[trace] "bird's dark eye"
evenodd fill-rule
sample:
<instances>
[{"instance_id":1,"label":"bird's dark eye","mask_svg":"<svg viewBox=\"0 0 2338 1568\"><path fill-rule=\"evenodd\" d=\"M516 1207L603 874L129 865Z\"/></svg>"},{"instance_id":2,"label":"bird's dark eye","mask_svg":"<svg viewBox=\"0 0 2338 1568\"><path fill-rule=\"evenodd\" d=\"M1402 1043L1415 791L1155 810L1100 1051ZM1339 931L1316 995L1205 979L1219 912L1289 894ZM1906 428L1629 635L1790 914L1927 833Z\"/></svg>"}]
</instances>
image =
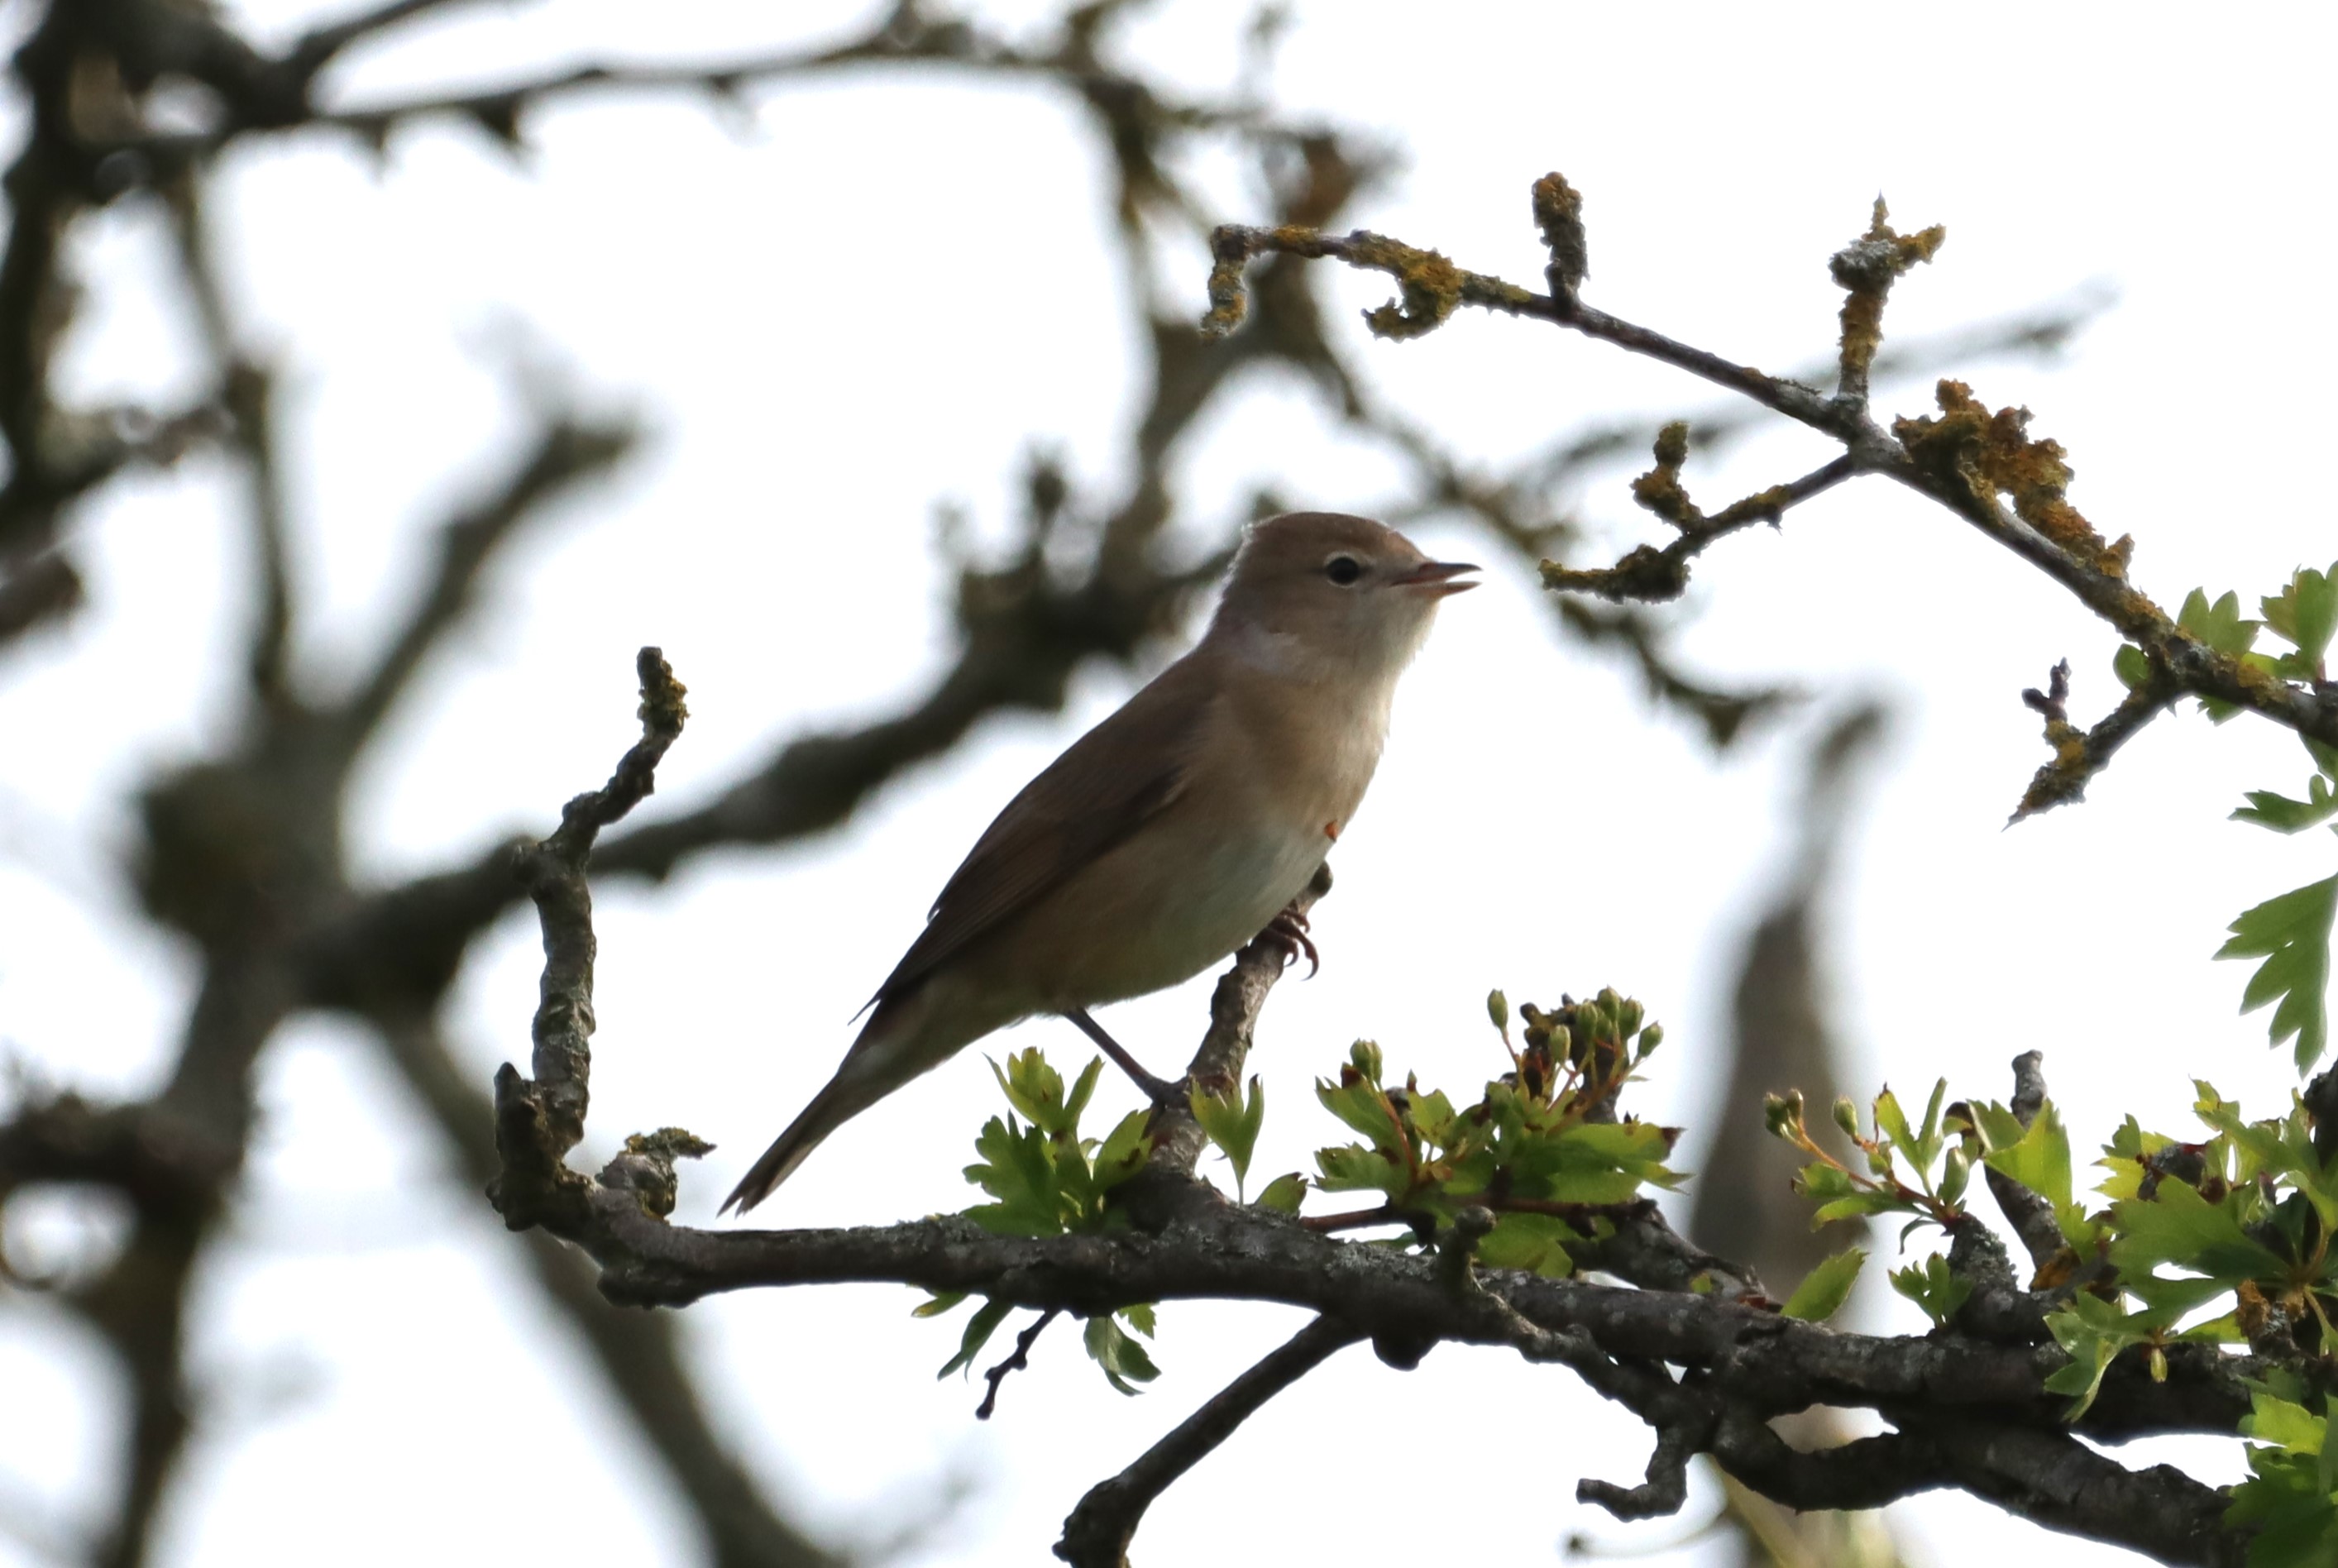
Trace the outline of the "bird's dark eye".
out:
<instances>
[{"instance_id":1,"label":"bird's dark eye","mask_svg":"<svg viewBox=\"0 0 2338 1568\"><path fill-rule=\"evenodd\" d=\"M1342 554L1332 557L1325 565L1325 574L1331 583L1342 586L1353 584L1363 575L1363 567L1354 557Z\"/></svg>"}]
</instances>

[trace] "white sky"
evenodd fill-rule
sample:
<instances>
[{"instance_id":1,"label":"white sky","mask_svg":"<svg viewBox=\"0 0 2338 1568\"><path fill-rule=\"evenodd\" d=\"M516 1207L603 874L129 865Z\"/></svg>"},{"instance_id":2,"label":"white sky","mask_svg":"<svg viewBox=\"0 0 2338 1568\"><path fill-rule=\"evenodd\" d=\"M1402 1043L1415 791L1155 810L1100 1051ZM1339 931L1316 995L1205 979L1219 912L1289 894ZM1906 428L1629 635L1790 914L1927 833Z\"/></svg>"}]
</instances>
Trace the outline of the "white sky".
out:
<instances>
[{"instance_id":1,"label":"white sky","mask_svg":"<svg viewBox=\"0 0 2338 1568\"><path fill-rule=\"evenodd\" d=\"M516 426L495 356L516 327L611 407L638 408L656 437L623 475L559 510L492 577L492 606L436 667L362 779L356 852L387 878L549 820L559 801L601 776L631 733L630 652L663 642L693 689L654 809L678 810L805 726L887 711L947 654L930 525L955 499L988 529L1008 515L1027 443L1066 452L1076 483L1108 496L1139 367L1102 230L1095 153L1072 104L1006 86L869 74L768 96L752 130L683 101L581 100L532 117L523 168L473 130L402 132L378 169L343 139L255 143L230 163L217 209L249 339L278 358L292 387L305 650L349 669L413 582L428 524L490 470ZM1610 310L1773 369L1824 351L1837 302L1826 258L1882 190L1903 227L1946 223L1938 263L1911 276L1889 327L1940 329L2108 279L2123 302L2059 364L1975 368L1991 403L2027 402L2080 475L2073 497L2108 535L2133 532L2137 579L2169 605L2203 581L2252 601L2338 546L2314 481L2337 336L2319 261L2331 240L2325 9L1302 5L1277 72L1278 98L1380 131L1409 153L1408 172L1355 220L1533 281L1539 260L1526 189L1556 166L1586 194L1594 272L1586 296ZM2115 699L2108 633L2038 577L1944 514L1875 481L1724 545L1700 566L1685 647L1731 679L1883 693L1901 706L1837 926L1845 1027L1869 1083L2002 1096L2015 1052L2046 1052L2074 1132L2106 1137L2126 1110L2179 1130L2196 1074L2270 1113L2294 1080L2256 1019L2235 1016L2244 970L2211 962L2226 920L2254 901L2330 871L2331 850L2224 821L2249 787L2295 791L2303 754L2268 726L2165 720L2131 747L2081 808L2000 830L2044 751L2018 698L2058 656L2076 667L2074 711L2091 720ZM682 1513L648 1455L615 1440L597 1377L526 1290L516 1245L442 1165L401 1089L341 1026L290 1028L270 1054L265 1131L229 1243L200 1284L192 1363L223 1389L180 1474L163 1563L483 1559L525 1543L544 1556L681 1563L694 1560ZM1359 1035L1463 1090L1492 1069L1480 1001L1616 985L1648 1002L1669 1038L1643 1112L1695 1124L1748 892L1772 869L1804 724L1716 763L1627 676L1556 641L1539 594L1511 570L1451 607L1402 699L1371 803L1341 844L1320 979L1280 990L1256 1063L1272 1101L1259 1176L1304 1166L1330 1127L1309 1077ZM185 954L137 931L107 856L126 839L128 786L159 760L188 755L232 710L227 655L249 590L221 469L116 489L84 527L94 606L68 629L12 655L0 732L42 739L0 762L0 1037L49 1074L93 1091L137 1093L163 1067L194 973ZM1063 718L987 725L972 748L884 791L847 832L786 851L702 863L662 889L601 892L601 1031L588 1156L626 1132L680 1122L722 1145L683 1194L693 1223L833 1066L847 1026L966 845L1022 779L1126 692L1097 674ZM1175 1305L1162 1314L1163 1379L1138 1400L1105 1387L1068 1333L1007 1387L999 1416L970 1419L977 1391L931 1378L957 1329L911 1321L899 1288L755 1292L687 1315L717 1418L817 1524L871 1538L945 1475L974 1493L916 1562L1044 1561L1061 1517L1122 1464L1301 1321L1270 1308ZM1487 1562L1544 1562L1584 1529L1635 1549L1674 1539L1706 1508L1630 1529L1571 1504L1578 1475L1634 1479L1645 1433L1557 1371L1441 1348L1407 1376L1354 1350L1282 1399L1153 1510L1136 1553L1145 1562L1288 1562L1295 1553L1444 1551L1464 1527ZM1679 377L1546 328L1459 318L1433 338L1361 348L1381 393L1485 460L1614 412L1704 408L1716 400ZM353 64L349 98L405 83L492 79L523 61L728 52L826 35L856 24L860 7L556 2L422 25ZM117 1415L95 1346L40 1309L0 1302L0 1512L20 1500L68 1526L101 1516ZM774 1224L881 1220L964 1203L957 1170L997 1101L978 1051L834 1138L766 1211ZM1390 495L1395 474L1289 384L1259 382L1223 404L1183 455L1188 524L1224 515L1252 486L1365 509ZM168 393L192 364L152 209L129 203L84 225L72 248L90 297L62 374L74 391ZM454 1010L481 1082L523 1051L536 963L533 921L516 913L476 949ZM1226 81L1247 15L1238 4L1158 7L1134 53L1181 80ZM1942 1558L2043 1551L2029 1528L1958 1497L1899 1511ZM1803 471L1826 455L1783 433L1691 470L1713 502ZM1200 1026L1204 982L1115 1011L1140 1054L1174 1059ZM272 37L319 9L276 0L233 6ZM1877 1290L1853 1309L1864 1325L1910 1329L1915 1310ZM1638 537L1620 481L1586 499L1592 518ZM2052 1548L2073 1565L2133 1561L2097 1546ZM1423 530L1423 544L1490 558L1466 535ZM2172 1451L2234 1473L2228 1445ZM41 1560L0 1531L0 1568ZM1200 309L1199 256L1174 281ZM1359 307L1378 282L1326 279Z\"/></svg>"}]
</instances>

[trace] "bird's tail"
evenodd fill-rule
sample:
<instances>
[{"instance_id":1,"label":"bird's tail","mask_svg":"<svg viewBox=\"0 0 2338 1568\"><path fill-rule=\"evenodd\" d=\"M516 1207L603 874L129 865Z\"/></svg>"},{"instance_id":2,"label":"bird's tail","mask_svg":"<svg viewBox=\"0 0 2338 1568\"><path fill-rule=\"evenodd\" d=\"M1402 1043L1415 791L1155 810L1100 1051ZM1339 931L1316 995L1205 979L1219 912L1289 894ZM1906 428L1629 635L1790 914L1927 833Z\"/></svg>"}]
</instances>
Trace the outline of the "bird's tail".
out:
<instances>
[{"instance_id":1,"label":"bird's tail","mask_svg":"<svg viewBox=\"0 0 2338 1568\"><path fill-rule=\"evenodd\" d=\"M788 1178L814 1149L842 1124L919 1074L939 1064L972 1034L953 1028L955 1017L939 1031L935 1028L935 1004L928 986L909 997L882 1001L872 1013L834 1076L754 1163L725 1201L722 1212L751 1210Z\"/></svg>"},{"instance_id":2,"label":"bird's tail","mask_svg":"<svg viewBox=\"0 0 2338 1568\"><path fill-rule=\"evenodd\" d=\"M852 1073L850 1060L752 1165L726 1200L721 1212L748 1211L767 1198L830 1133L887 1093L890 1086Z\"/></svg>"}]
</instances>

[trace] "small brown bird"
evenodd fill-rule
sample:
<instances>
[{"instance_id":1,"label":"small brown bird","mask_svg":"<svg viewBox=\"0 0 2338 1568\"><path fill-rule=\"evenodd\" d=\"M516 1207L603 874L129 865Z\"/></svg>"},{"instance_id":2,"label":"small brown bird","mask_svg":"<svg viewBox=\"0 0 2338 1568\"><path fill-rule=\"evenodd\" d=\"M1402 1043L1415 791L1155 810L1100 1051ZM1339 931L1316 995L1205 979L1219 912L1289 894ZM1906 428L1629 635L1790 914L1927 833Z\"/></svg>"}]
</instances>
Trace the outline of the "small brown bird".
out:
<instances>
[{"instance_id":1,"label":"small brown bird","mask_svg":"<svg viewBox=\"0 0 2338 1568\"><path fill-rule=\"evenodd\" d=\"M1086 1011L1182 983L1233 954L1277 918L1313 875L1361 803L1381 751L1397 681L1429 633L1438 600L1474 586L1472 565L1432 561L1399 533L1361 516L1296 512L1253 525L1238 552L1216 613L1200 642L1064 752L1006 806L944 887L924 929L873 996L869 1019L834 1076L738 1183L723 1210L754 1208L840 1124L969 1044L1026 1016L1051 1013L1072 1020L1158 1099L1171 1088L1142 1072Z\"/></svg>"}]
</instances>

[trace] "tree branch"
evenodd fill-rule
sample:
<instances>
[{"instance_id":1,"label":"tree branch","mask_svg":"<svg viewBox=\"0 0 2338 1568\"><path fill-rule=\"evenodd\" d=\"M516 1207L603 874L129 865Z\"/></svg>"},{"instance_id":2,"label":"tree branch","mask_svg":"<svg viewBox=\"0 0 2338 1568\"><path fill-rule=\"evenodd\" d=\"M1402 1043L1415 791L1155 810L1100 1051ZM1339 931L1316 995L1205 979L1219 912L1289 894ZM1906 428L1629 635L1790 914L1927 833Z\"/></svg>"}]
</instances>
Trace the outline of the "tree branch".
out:
<instances>
[{"instance_id":1,"label":"tree branch","mask_svg":"<svg viewBox=\"0 0 2338 1568\"><path fill-rule=\"evenodd\" d=\"M1644 1483L1630 1487L1586 1479L1577 1494L1627 1518L1676 1510L1685 1494L1685 1465L1700 1452L1745 1463L1749 1483L1795 1506L1840 1505L1842 1468L1790 1457L1764 1422L1818 1405L1874 1407L1917 1434L1933 1432L1955 1482L2044 1522L2197 1563L2237 1561L2238 1538L2203 1520L2195 1483L2174 1488L2096 1456L2064 1433L2062 1400L2044 1386L2066 1358L2053 1348L1948 1336L1879 1338L1795 1321L1710 1289L1634 1289L1471 1268L1466 1242L1493 1220L1483 1208L1433 1257L1344 1242L1272 1211L1228 1202L1188 1172L1200 1146L1164 1113L1164 1138L1143 1180L1187 1188L1185 1200L1131 1202L1135 1229L1038 1237L993 1235L963 1216L836 1230L709 1231L673 1227L677 1161L707 1147L679 1128L632 1138L595 1179L568 1170L588 1100L594 941L584 868L595 835L649 792L654 765L681 726L680 691L653 649L642 653L644 733L607 787L570 802L560 830L521 858L545 936L533 1081L506 1064L496 1075L497 1175L489 1196L513 1230L538 1227L584 1248L601 1266L601 1292L618 1304L677 1306L732 1289L882 1280L1081 1317L1173 1298L1272 1300L1312 1309L1325 1325L1219 1398L1065 1537L1077 1562L1125 1542L1142 1505L1272 1393L1348 1338L1368 1338L1390 1364L1410 1367L1439 1341L1509 1346L1531 1361L1561 1363L1653 1426L1657 1437ZM2173 1431L2232 1431L2247 1407L2252 1360L2214 1356L2172 1359L2165 1380L2115 1364L2078 1431L2107 1442ZM1218 987L1194 1081L1237 1078L1282 956L1262 940L1247 947ZM1650 1277L1677 1279L1691 1252L1656 1221L1609 1262L1654 1258ZM1899 1466L1908 1485L1939 1484L1911 1461ZM2104 1506L2101 1501L2147 1494L2151 1506ZM1862 1454L1917 1455L1914 1441Z\"/></svg>"},{"instance_id":2,"label":"tree branch","mask_svg":"<svg viewBox=\"0 0 2338 1568\"><path fill-rule=\"evenodd\" d=\"M1399 298L1365 314L1368 326L1381 338L1407 338L1431 331L1464 306L1549 322L1682 369L1842 442L1852 473L1880 473L1940 504L2046 573L2139 649L2179 691L2232 703L2325 744L2338 745L2338 694L2277 679L2203 643L2126 581L2131 540L2107 544L2063 496L2070 475L2058 445L2028 437L2026 410L1988 410L1959 382L1939 384L1940 417L1900 418L1887 433L1864 410L1865 366L1875 346L1847 341L1852 335L1880 334L1881 288L1860 268L1851 288L1871 290L1874 318L1846 309L1842 395L1833 397L1595 309L1570 296L1547 295L1456 266L1441 254L1363 230L1336 237L1299 224L1269 228L1223 225L1214 232L1205 334L1230 334L1245 315L1244 269L1261 254L1331 260L1395 279ZM1862 243L1927 258L1940 235L1897 236L1879 216ZM1667 588L1669 573L1658 573L1636 587ZM2117 734L2121 740L2148 714L2137 714Z\"/></svg>"},{"instance_id":3,"label":"tree branch","mask_svg":"<svg viewBox=\"0 0 2338 1568\"><path fill-rule=\"evenodd\" d=\"M681 1319L671 1315L614 1311L596 1288L596 1270L585 1256L546 1235L531 1236L526 1258L545 1298L599 1367L609 1388L663 1460L673 1485L693 1504L717 1568L825 1568L838 1559L780 1514L732 1445L717 1433L688 1368ZM391 999L373 1022L387 1053L453 1146L474 1191L487 1186L499 1172L494 1105L469 1072L457 1063L434 1020Z\"/></svg>"},{"instance_id":4,"label":"tree branch","mask_svg":"<svg viewBox=\"0 0 2338 1568\"><path fill-rule=\"evenodd\" d=\"M342 705L335 716L351 751L375 730L435 647L468 613L480 574L496 552L522 524L559 496L603 475L632 450L637 434L628 423L590 421L562 412L546 420L524 456L484 495L441 527L431 579L371 671Z\"/></svg>"},{"instance_id":5,"label":"tree branch","mask_svg":"<svg viewBox=\"0 0 2338 1568\"><path fill-rule=\"evenodd\" d=\"M1129 1545L1146 1510L1166 1489L1234 1434L1241 1425L1275 1396L1362 1336L1334 1317L1317 1317L1283 1345L1241 1375L1123 1471L1087 1491L1067 1518L1053 1554L1077 1568L1122 1568Z\"/></svg>"}]
</instances>

